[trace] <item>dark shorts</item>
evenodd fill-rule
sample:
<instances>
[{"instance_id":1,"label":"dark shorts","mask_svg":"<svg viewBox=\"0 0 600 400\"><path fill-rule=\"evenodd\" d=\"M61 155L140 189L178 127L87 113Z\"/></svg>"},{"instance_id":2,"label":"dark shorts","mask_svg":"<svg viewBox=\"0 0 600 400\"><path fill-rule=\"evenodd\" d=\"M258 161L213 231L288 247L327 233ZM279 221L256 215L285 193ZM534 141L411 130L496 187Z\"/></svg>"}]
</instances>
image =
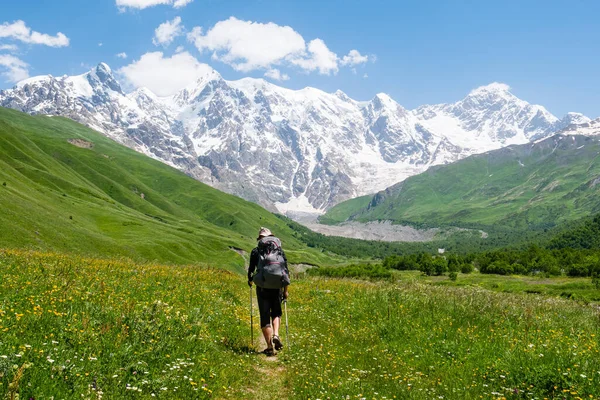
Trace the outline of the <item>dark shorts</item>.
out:
<instances>
[{"instance_id":1,"label":"dark shorts","mask_svg":"<svg viewBox=\"0 0 600 400\"><path fill-rule=\"evenodd\" d=\"M280 293L280 289L269 289L261 288L257 286L256 289L258 304L260 315L260 320L261 328L263 328L271 326L271 318L281 317L282 313Z\"/></svg>"}]
</instances>

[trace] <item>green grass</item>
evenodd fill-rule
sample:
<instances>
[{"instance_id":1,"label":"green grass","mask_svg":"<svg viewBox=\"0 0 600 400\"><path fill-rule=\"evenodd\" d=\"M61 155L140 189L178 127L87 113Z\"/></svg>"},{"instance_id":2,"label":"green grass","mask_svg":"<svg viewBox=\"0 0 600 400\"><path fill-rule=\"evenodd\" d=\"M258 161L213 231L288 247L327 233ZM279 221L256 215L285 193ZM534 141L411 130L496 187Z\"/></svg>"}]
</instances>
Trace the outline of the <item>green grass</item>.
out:
<instances>
[{"instance_id":1,"label":"green grass","mask_svg":"<svg viewBox=\"0 0 600 400\"><path fill-rule=\"evenodd\" d=\"M241 272L245 261L229 248L239 248L250 251L255 244L256 233L261 226L267 226L282 239L291 262L335 263L338 257L310 249L294 237L292 230L278 218L257 205L219 191L199 182L168 166L118 144L94 131L65 118L27 115L16 111L0 108L0 209L0 247L50 250L105 257L123 256L139 260L154 260L165 263L182 264L205 262ZM74 138L90 144L92 148L82 148L69 143Z\"/></svg>"},{"instance_id":2,"label":"green grass","mask_svg":"<svg viewBox=\"0 0 600 400\"><path fill-rule=\"evenodd\" d=\"M161 398L208 398L212 392L225 394L233 398L242 394L242 389L251 383L247 375L253 372L253 362L248 356L248 326L247 303L233 292L241 288L240 275L204 266L174 267L136 264L124 261L107 261L59 255L1 251L0 256L0 272L2 284L0 291L0 393L7 394L19 367L27 367L19 384L21 398L100 398L102 392L106 398L149 398L152 393Z\"/></svg>"},{"instance_id":3,"label":"green grass","mask_svg":"<svg viewBox=\"0 0 600 400\"><path fill-rule=\"evenodd\" d=\"M597 309L561 299L519 294L500 293L474 288L446 287L407 281L394 284L339 280L311 280L308 285L302 285L296 295L301 301L296 324L303 327L295 338L299 352L290 364L293 382L298 398L357 398L405 398L426 399L439 398L460 399L491 398L598 398L600 394L600 369L598 337L600 333L600 321Z\"/></svg>"},{"instance_id":4,"label":"green grass","mask_svg":"<svg viewBox=\"0 0 600 400\"><path fill-rule=\"evenodd\" d=\"M373 197L369 195L356 198L350 199L339 204L330 209L327 213L319 218L319 222L325 224L333 225L344 222L350 219L354 216L353 213L366 208L369 204L372 198Z\"/></svg>"},{"instance_id":5,"label":"green grass","mask_svg":"<svg viewBox=\"0 0 600 400\"><path fill-rule=\"evenodd\" d=\"M464 287L482 288L488 290L507 293L538 294L555 297L562 297L585 302L600 302L600 291L591 283L591 278L559 277L529 276L514 275L506 276L490 274L483 274L476 272L469 274L459 273L456 281L452 281L446 276L434 276L428 277L417 271L395 271L395 279L420 282L443 286Z\"/></svg>"},{"instance_id":6,"label":"green grass","mask_svg":"<svg viewBox=\"0 0 600 400\"><path fill-rule=\"evenodd\" d=\"M502 226L514 229L542 229L584 217L599 210L598 185L591 184L600 174L600 164L598 156L600 145L596 139L587 137L569 137L558 141L554 137L535 145L514 146L480 155L476 155L449 165L434 167L419 175L414 176L376 196L376 205L366 209L367 201L362 199L342 203L333 208L323 217L324 221L342 221L350 218L360 221L387 220L419 226L455 226L493 229Z\"/></svg>"},{"instance_id":7,"label":"green grass","mask_svg":"<svg viewBox=\"0 0 600 400\"><path fill-rule=\"evenodd\" d=\"M406 399L553 398L600 398L600 315L597 307L565 299L531 294L494 292L478 287L457 287L421 282L407 274L397 282L383 282L309 277L292 282L288 307L290 341L281 330L286 346L274 363L250 350L248 289L243 276L207 266L167 266L9 250L0 252L0 394L5 399L18 392L20 398L108 398L112 399L151 398L178 399L203 398L238 399L272 398L274 389L283 398L303 399L330 398ZM260 331L255 317L255 336Z\"/></svg>"}]
</instances>

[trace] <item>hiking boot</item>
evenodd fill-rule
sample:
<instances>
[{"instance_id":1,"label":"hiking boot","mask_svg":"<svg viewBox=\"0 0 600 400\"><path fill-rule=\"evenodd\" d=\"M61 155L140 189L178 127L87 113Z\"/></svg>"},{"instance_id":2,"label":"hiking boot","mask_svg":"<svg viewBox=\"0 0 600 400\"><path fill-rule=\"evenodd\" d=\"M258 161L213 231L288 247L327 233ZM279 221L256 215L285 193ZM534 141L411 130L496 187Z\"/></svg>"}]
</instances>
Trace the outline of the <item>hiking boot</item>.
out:
<instances>
[{"instance_id":1,"label":"hiking boot","mask_svg":"<svg viewBox=\"0 0 600 400\"><path fill-rule=\"evenodd\" d=\"M275 355L274 349L272 348L266 348L262 353L269 357Z\"/></svg>"},{"instance_id":2,"label":"hiking boot","mask_svg":"<svg viewBox=\"0 0 600 400\"><path fill-rule=\"evenodd\" d=\"M274 335L272 340L275 348L275 350L281 350L283 347L283 345L281 340L278 335Z\"/></svg>"}]
</instances>

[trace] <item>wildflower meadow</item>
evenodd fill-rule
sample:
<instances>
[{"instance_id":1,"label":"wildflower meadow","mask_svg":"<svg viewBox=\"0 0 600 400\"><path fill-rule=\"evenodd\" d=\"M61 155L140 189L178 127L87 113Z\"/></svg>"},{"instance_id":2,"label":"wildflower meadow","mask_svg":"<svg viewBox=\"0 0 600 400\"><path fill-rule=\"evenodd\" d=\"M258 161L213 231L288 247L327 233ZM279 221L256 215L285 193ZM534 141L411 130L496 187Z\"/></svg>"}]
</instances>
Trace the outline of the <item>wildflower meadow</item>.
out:
<instances>
[{"instance_id":1,"label":"wildflower meadow","mask_svg":"<svg viewBox=\"0 0 600 400\"><path fill-rule=\"evenodd\" d=\"M281 335L286 347L272 360L258 353L261 348L256 303L254 307L254 344L250 339L250 294L243 275L202 265L174 266L134 263L127 260L100 260L60 254L2 250L0 256L0 396L4 399L200 399L204 398L231 399L291 398L300 399L459 399L500 398L577 399L600 398L600 312L597 306L554 297L520 293L499 293L478 288L431 285L418 280L368 281L308 276L293 281L287 306L289 337L283 320Z\"/></svg>"}]
</instances>

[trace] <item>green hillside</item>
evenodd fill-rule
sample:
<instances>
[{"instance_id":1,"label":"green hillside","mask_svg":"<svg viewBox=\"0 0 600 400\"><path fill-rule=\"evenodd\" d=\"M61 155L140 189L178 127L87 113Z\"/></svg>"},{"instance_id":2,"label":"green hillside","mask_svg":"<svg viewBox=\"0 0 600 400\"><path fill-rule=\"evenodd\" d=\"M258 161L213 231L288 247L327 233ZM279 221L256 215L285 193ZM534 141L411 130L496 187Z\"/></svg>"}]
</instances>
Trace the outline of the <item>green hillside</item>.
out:
<instances>
[{"instance_id":1,"label":"green hillside","mask_svg":"<svg viewBox=\"0 0 600 400\"><path fill-rule=\"evenodd\" d=\"M65 118L28 115L0 107L0 244L0 248L28 248L71 252L106 257L125 256L130 258L180 264L201 262L241 270L244 260L231 247L249 250L255 245L256 232L261 225L268 227L284 240L290 261L318 263L326 260L320 252L310 250L293 236L292 230L278 218L257 205L209 187L168 166L120 145L96 132Z\"/></svg>"},{"instance_id":2,"label":"green hillside","mask_svg":"<svg viewBox=\"0 0 600 400\"><path fill-rule=\"evenodd\" d=\"M324 222L339 222L349 219L361 221L390 220L400 223L422 226L452 226L491 229L543 229L581 218L600 211L600 157L600 143L597 137L571 136L556 136L538 143L510 147L471 157L449 165L435 167L375 195L367 205L361 207L364 201L352 200L332 208L323 218Z\"/></svg>"},{"instance_id":3,"label":"green hillside","mask_svg":"<svg viewBox=\"0 0 600 400\"><path fill-rule=\"evenodd\" d=\"M324 215L319 218L319 222L325 224L330 224L332 225L346 221L352 218L354 213L367 207L371 203L372 196L367 195L347 200L341 203L332 208Z\"/></svg>"}]
</instances>

